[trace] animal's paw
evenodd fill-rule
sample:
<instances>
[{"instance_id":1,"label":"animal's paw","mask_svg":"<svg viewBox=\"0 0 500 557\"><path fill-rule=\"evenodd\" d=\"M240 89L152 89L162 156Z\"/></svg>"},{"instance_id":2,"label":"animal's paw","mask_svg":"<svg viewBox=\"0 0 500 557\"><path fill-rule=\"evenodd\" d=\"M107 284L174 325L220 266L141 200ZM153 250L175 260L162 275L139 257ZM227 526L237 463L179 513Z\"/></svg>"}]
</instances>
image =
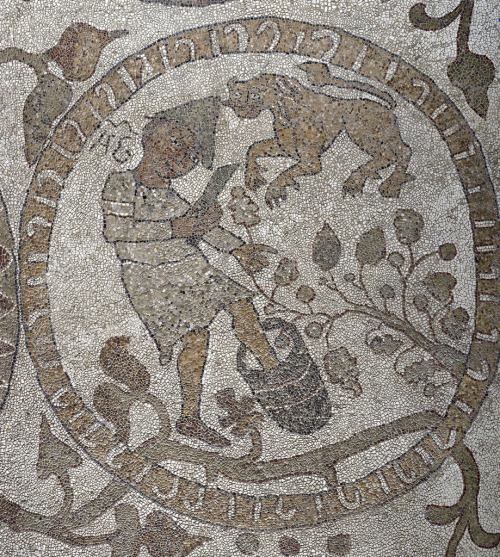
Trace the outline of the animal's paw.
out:
<instances>
[{"instance_id":1,"label":"animal's paw","mask_svg":"<svg viewBox=\"0 0 500 557\"><path fill-rule=\"evenodd\" d=\"M267 183L261 174L257 165L258 164L249 164L247 169L245 183L246 181L246 187L252 191L256 191L259 187L264 185Z\"/></svg>"},{"instance_id":2,"label":"animal's paw","mask_svg":"<svg viewBox=\"0 0 500 557\"><path fill-rule=\"evenodd\" d=\"M279 204L287 199L287 192L286 190L288 186L291 186L298 190L298 184L292 179L287 180L282 178L283 177L279 177L271 183L268 188L265 195L265 199L268 206L272 209L275 207L279 206Z\"/></svg>"},{"instance_id":3,"label":"animal's paw","mask_svg":"<svg viewBox=\"0 0 500 557\"><path fill-rule=\"evenodd\" d=\"M379 189L380 193L383 197L390 197L394 198L399 196L402 184L412 181L416 178L412 175L399 170L396 170L391 176L382 183Z\"/></svg>"}]
</instances>

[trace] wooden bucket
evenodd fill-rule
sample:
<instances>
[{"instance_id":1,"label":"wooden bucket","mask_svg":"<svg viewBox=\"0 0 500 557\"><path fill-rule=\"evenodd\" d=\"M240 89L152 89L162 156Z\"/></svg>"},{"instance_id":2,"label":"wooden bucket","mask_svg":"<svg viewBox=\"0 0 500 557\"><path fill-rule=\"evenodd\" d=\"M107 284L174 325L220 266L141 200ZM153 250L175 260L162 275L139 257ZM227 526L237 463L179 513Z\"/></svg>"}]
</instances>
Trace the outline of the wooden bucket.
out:
<instances>
[{"instance_id":1,"label":"wooden bucket","mask_svg":"<svg viewBox=\"0 0 500 557\"><path fill-rule=\"evenodd\" d=\"M248 369L245 363L246 347L241 343L237 356L237 364L238 370L249 385L255 397L273 420L281 427L293 433L302 434L310 434L318 430L327 423L331 416L331 405L327 391L317 366L312 359L296 326L279 318L273 318L263 321L262 326L265 331L280 329L291 338L293 345L288 357L275 368L268 370Z\"/></svg>"}]
</instances>

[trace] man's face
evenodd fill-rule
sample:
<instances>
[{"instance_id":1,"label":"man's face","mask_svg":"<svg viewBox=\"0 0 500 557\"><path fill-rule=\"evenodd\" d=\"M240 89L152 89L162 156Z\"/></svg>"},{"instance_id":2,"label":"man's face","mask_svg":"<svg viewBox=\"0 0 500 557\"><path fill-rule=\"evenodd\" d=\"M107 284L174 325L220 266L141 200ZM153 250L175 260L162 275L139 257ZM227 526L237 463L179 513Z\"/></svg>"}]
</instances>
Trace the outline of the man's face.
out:
<instances>
[{"instance_id":1,"label":"man's face","mask_svg":"<svg viewBox=\"0 0 500 557\"><path fill-rule=\"evenodd\" d=\"M153 133L144 142L145 151L143 162L160 178L167 180L185 175L199 163L201 156L201 148L194 134L188 129L180 125L175 122L166 120L156 124Z\"/></svg>"}]
</instances>

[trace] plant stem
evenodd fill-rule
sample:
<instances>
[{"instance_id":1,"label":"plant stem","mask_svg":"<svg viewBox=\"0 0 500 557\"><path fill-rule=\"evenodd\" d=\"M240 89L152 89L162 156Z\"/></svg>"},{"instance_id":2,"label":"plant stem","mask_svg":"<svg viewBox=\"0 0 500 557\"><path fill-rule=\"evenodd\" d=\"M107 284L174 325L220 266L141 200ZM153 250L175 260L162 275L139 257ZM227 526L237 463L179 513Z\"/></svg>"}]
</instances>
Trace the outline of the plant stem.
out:
<instances>
[{"instance_id":1,"label":"plant stem","mask_svg":"<svg viewBox=\"0 0 500 557\"><path fill-rule=\"evenodd\" d=\"M395 360L393 366L394 371L397 373L397 365L402 356L410 352L415 348L415 344L412 344L411 346L405 349L401 352L398 355Z\"/></svg>"},{"instance_id":2,"label":"plant stem","mask_svg":"<svg viewBox=\"0 0 500 557\"><path fill-rule=\"evenodd\" d=\"M264 482L294 476L313 476L325 477L332 464L364 451L376 444L410 433L430 429L436 426L441 418L437 413L430 411L422 411L396 420L383 425L371 427L345 440L297 456L263 462L256 462L252 460L226 457L217 453L208 452L185 445L173 440L166 440L161 443L150 444L144 443L139 450L143 455L156 461L160 461L165 459L183 461L208 467L235 481L246 482Z\"/></svg>"},{"instance_id":3,"label":"plant stem","mask_svg":"<svg viewBox=\"0 0 500 557\"><path fill-rule=\"evenodd\" d=\"M432 354L436 348L434 343L428 339L421 333L414 328L410 323L402 319L390 312L386 312L376 308L348 301L348 303L352 306L346 310L346 313L353 313L365 315L376 319L382 322L389 327L403 333L416 344L422 347L428 352ZM338 289L330 287L327 283L326 287L335 292L338 292Z\"/></svg>"},{"instance_id":4,"label":"plant stem","mask_svg":"<svg viewBox=\"0 0 500 557\"><path fill-rule=\"evenodd\" d=\"M431 335L435 342L439 342L438 341L437 335L435 330L433 321L433 317L428 310L426 312L428 323Z\"/></svg>"},{"instance_id":5,"label":"plant stem","mask_svg":"<svg viewBox=\"0 0 500 557\"><path fill-rule=\"evenodd\" d=\"M461 15L460 20L459 26L457 34L457 57L463 54L469 50L468 44L469 38L471 21L474 5L474 0L463 0L463 10Z\"/></svg>"},{"instance_id":6,"label":"plant stem","mask_svg":"<svg viewBox=\"0 0 500 557\"><path fill-rule=\"evenodd\" d=\"M332 272L330 270L329 274L331 281L333 287L329 287L327 283L325 286L339 295L344 302L350 305L355 304L355 302L352 302L340 288L336 285L334 277Z\"/></svg>"},{"instance_id":7,"label":"plant stem","mask_svg":"<svg viewBox=\"0 0 500 557\"><path fill-rule=\"evenodd\" d=\"M371 307L377 308L375 307L377 307L369 293L366 286L364 282L363 275L364 265L360 265L359 276L359 282L362 290Z\"/></svg>"}]
</instances>

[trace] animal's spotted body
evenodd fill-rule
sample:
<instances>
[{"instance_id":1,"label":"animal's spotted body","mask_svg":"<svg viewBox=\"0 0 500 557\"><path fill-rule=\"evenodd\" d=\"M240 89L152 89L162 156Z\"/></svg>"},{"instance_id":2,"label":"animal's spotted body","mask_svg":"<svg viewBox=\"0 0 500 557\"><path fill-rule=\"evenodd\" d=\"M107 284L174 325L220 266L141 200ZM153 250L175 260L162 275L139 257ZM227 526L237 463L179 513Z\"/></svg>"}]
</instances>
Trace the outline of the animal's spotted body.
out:
<instances>
[{"instance_id":1,"label":"animal's spotted body","mask_svg":"<svg viewBox=\"0 0 500 557\"><path fill-rule=\"evenodd\" d=\"M272 74L263 74L246 81L231 80L228 84L230 98L225 104L233 109L238 116L244 118L256 118L264 110L270 110L274 117L275 137L254 143L247 152L246 186L253 191L266 183L259 170L256 158L264 156L284 156L291 157L298 161L269 184L266 194L266 201L271 208L287 198L287 186L298 187L296 177L317 174L321 169L321 155L327 151L342 131L361 149L373 158L353 172L344 185L344 194L360 194L368 177L379 178L378 172L391 165L395 167L391 175L382 182L379 188L381 195L387 197L398 197L403 183L413 180L413 176L406 172L410 159L411 151L401 138L394 111L395 103L390 96L369 86L355 87L376 96L385 104L366 99L339 99L307 88L295 79ZM323 64L310 63L302 66L307 72L313 84L318 85L330 84L348 86L350 82L326 78Z\"/></svg>"}]
</instances>

